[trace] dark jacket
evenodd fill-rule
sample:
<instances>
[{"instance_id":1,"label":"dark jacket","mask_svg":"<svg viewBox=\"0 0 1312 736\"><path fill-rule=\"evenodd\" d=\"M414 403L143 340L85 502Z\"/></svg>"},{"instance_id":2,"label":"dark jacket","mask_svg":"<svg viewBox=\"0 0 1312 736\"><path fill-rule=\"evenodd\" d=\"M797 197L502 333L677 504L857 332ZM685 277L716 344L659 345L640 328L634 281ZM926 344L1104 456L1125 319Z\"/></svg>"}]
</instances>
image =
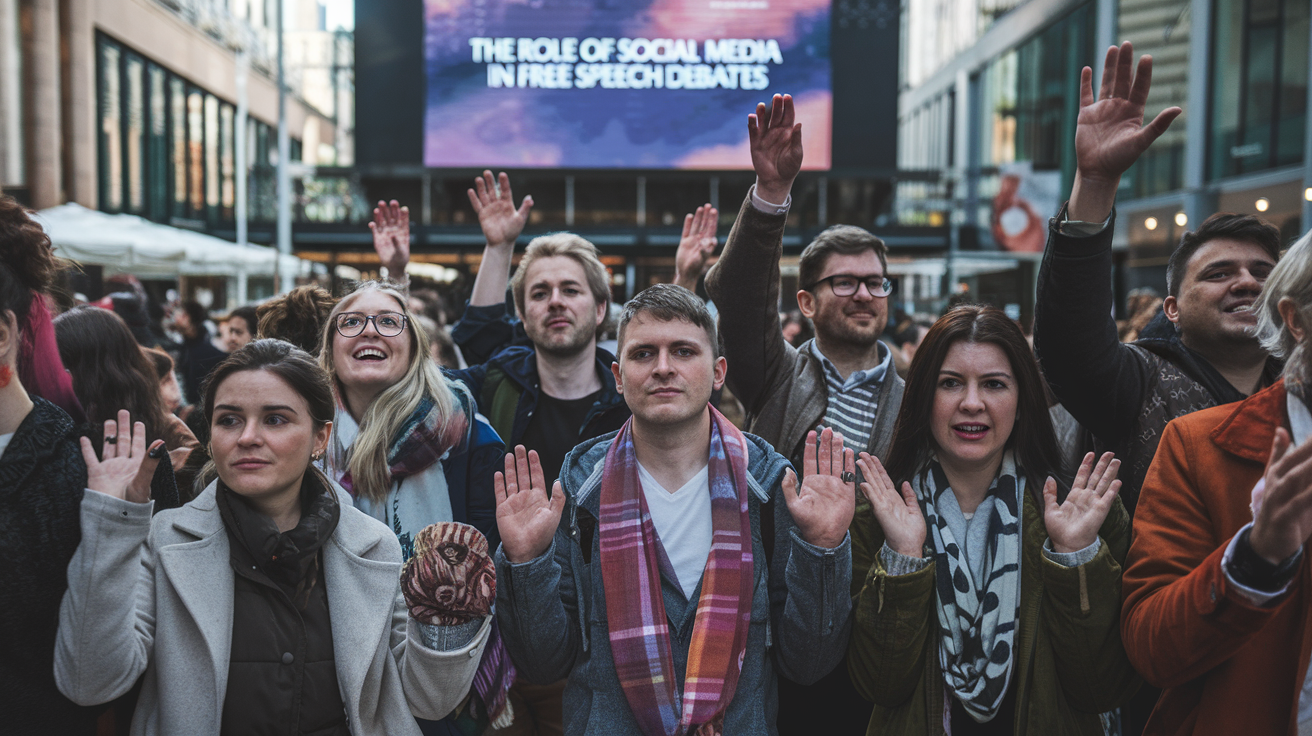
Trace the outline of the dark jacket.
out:
<instances>
[{"instance_id":1,"label":"dark jacket","mask_svg":"<svg viewBox=\"0 0 1312 736\"><path fill-rule=\"evenodd\" d=\"M1050 221L1048 243L1039 275L1034 335L1036 352L1048 382L1062 405L1093 435L1098 452L1113 451L1122 460L1120 497L1133 515L1141 487L1166 424L1179 416L1245 398L1204 359L1183 345L1177 336L1144 339L1128 344L1120 343L1112 310L1112 252L1113 222L1094 236L1074 237L1060 233L1057 217ZM1262 384L1267 385L1280 374L1280 362L1269 360Z\"/></svg>"},{"instance_id":2,"label":"dark jacket","mask_svg":"<svg viewBox=\"0 0 1312 736\"><path fill-rule=\"evenodd\" d=\"M213 370L227 355L212 344L208 331L202 325L199 329L200 334L193 338L184 339L179 350L178 368L183 380L187 404L200 405L203 397L201 391L205 380Z\"/></svg>"},{"instance_id":3,"label":"dark jacket","mask_svg":"<svg viewBox=\"0 0 1312 736\"><path fill-rule=\"evenodd\" d=\"M1043 521L1041 492L1031 486L1022 513L1021 589L1011 688L1016 692L1016 735L1076 734L1098 736L1104 734L1099 715L1122 705L1141 684L1119 639L1121 567L1130 546L1130 520L1121 503L1114 504L1099 532L1102 544L1092 560L1078 567L1063 567L1041 554L1048 536ZM943 733L944 684L939 662L935 562L907 575L889 576L879 553L885 538L868 503L860 505L852 524L854 617L848 662L853 680L862 696L876 704L866 733L926 736Z\"/></svg>"},{"instance_id":4,"label":"dark jacket","mask_svg":"<svg viewBox=\"0 0 1312 736\"><path fill-rule=\"evenodd\" d=\"M465 384L476 399L479 412L486 416L509 450L520 442L537 407L541 391L537 370L536 349L531 346L516 345L500 351L484 364L457 371L446 371L448 376ZM606 351L597 347L595 367L603 390L589 412L580 431L580 440L591 439L618 429L630 417L630 411L616 388L610 365L616 358Z\"/></svg>"},{"instance_id":5,"label":"dark jacket","mask_svg":"<svg viewBox=\"0 0 1312 736\"><path fill-rule=\"evenodd\" d=\"M508 288L504 303L494 305L474 306L466 301L465 310L460 320L452 327L451 336L453 341L459 348L467 364L471 366L489 361L499 351L512 346L533 346L520 321L516 316L511 293Z\"/></svg>"},{"instance_id":6,"label":"dark jacket","mask_svg":"<svg viewBox=\"0 0 1312 736\"><path fill-rule=\"evenodd\" d=\"M551 548L535 560L512 566L500 549L497 553L497 616L507 648L520 672L531 681L546 683L568 677L564 698L564 732L568 735L641 735L616 673L612 655L600 554L600 483L605 458L614 433L581 444L568 455L561 481L569 498ZM804 542L783 502L767 503L778 490L788 462L759 438L749 435L749 504L755 561L768 559L761 517L762 509L773 511L773 537L768 564L753 564L756 583L744 662L734 696L726 711L723 733L743 736L776 734L776 670L798 681L811 683L837 666L846 647L851 603L848 593L851 571L849 539L831 551ZM670 628L671 653L680 684L685 674L700 586L689 601L678 584L662 576L662 594Z\"/></svg>"},{"instance_id":7,"label":"dark jacket","mask_svg":"<svg viewBox=\"0 0 1312 736\"><path fill-rule=\"evenodd\" d=\"M3 716L2 733L79 735L94 734L96 709L77 706L57 690L53 673L54 651L60 604L67 586L66 568L81 540L80 507L87 476L74 423L66 413L43 398L33 397L34 408L20 425L0 459L0 555L6 561L0 567L0 587L3 603L0 607L0 712Z\"/></svg>"}]
</instances>

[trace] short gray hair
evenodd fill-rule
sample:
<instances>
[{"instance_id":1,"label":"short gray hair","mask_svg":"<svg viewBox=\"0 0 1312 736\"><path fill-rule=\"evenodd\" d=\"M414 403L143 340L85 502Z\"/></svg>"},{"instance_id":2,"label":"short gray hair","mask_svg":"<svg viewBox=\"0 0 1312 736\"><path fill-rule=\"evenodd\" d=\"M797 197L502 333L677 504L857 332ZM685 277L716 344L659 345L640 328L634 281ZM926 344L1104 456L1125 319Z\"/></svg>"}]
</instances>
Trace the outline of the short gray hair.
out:
<instances>
[{"instance_id":1,"label":"short gray hair","mask_svg":"<svg viewBox=\"0 0 1312 736\"><path fill-rule=\"evenodd\" d=\"M625 332L629 323L640 314L648 313L660 321L683 320L704 330L709 340L713 357L719 358L720 353L716 323L703 301L685 288L671 284L656 284L640 292L623 306L619 319L617 352L622 354Z\"/></svg>"},{"instance_id":2,"label":"short gray hair","mask_svg":"<svg viewBox=\"0 0 1312 736\"><path fill-rule=\"evenodd\" d=\"M1258 319L1257 333L1264 348L1277 357L1288 359L1299 346L1280 314L1278 306L1282 299L1288 298L1292 300L1305 330L1312 329L1312 230L1294 243L1279 261L1266 280L1261 293L1254 306Z\"/></svg>"}]
</instances>

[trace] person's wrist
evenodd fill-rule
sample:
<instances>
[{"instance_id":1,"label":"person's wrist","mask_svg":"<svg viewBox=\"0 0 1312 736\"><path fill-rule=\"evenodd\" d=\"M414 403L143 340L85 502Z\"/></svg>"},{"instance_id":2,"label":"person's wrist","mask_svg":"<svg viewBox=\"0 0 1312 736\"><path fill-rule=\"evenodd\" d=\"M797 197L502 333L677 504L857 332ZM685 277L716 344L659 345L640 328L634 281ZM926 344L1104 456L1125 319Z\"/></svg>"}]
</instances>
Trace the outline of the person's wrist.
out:
<instances>
[{"instance_id":1,"label":"person's wrist","mask_svg":"<svg viewBox=\"0 0 1312 736\"><path fill-rule=\"evenodd\" d=\"M792 180L785 181L781 180L765 180L758 177L756 184L756 196L772 204L781 205L785 203L791 193Z\"/></svg>"},{"instance_id":2,"label":"person's wrist","mask_svg":"<svg viewBox=\"0 0 1312 736\"><path fill-rule=\"evenodd\" d=\"M847 536L845 530L840 534L817 534L815 539L803 537L808 543L818 548L827 549L833 549L839 547Z\"/></svg>"},{"instance_id":3,"label":"person's wrist","mask_svg":"<svg viewBox=\"0 0 1312 736\"><path fill-rule=\"evenodd\" d=\"M1052 539L1052 546L1053 552L1060 554L1071 554L1077 552L1086 548L1094 542L1091 540L1083 544L1077 541L1066 543L1059 542L1055 539Z\"/></svg>"},{"instance_id":4,"label":"person's wrist","mask_svg":"<svg viewBox=\"0 0 1312 736\"><path fill-rule=\"evenodd\" d=\"M1077 169L1067 210L1067 219L1082 222L1103 222L1110 216L1115 204L1115 199L1121 177L1117 175L1113 176L1097 172L1089 173Z\"/></svg>"},{"instance_id":5,"label":"person's wrist","mask_svg":"<svg viewBox=\"0 0 1312 736\"><path fill-rule=\"evenodd\" d=\"M541 548L536 551L530 548L519 548L506 545L506 558L513 564L521 564L529 562L541 556L546 550L549 545Z\"/></svg>"},{"instance_id":6,"label":"person's wrist","mask_svg":"<svg viewBox=\"0 0 1312 736\"><path fill-rule=\"evenodd\" d=\"M923 558L924 542L923 537L918 543L913 541L902 542L888 545L897 553L907 557L919 558Z\"/></svg>"},{"instance_id":7,"label":"person's wrist","mask_svg":"<svg viewBox=\"0 0 1312 736\"><path fill-rule=\"evenodd\" d=\"M1261 560L1272 566L1276 566L1287 560L1297 552L1297 548L1291 551L1282 551L1279 544L1264 533L1266 528L1260 528L1256 522L1246 536L1247 547Z\"/></svg>"}]
</instances>

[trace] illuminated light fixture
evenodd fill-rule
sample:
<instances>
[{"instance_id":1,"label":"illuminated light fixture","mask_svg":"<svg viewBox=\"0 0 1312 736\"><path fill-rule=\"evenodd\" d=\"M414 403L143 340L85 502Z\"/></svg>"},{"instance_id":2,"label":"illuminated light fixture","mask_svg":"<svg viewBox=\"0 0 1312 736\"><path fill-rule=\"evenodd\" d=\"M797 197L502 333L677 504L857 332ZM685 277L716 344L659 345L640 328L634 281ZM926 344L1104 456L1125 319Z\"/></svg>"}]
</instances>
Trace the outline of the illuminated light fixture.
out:
<instances>
[{"instance_id":1,"label":"illuminated light fixture","mask_svg":"<svg viewBox=\"0 0 1312 736\"><path fill-rule=\"evenodd\" d=\"M1269 209L1270 203L1267 198L1263 197L1258 199L1255 203L1255 208L1260 212L1264 212Z\"/></svg>"},{"instance_id":2,"label":"illuminated light fixture","mask_svg":"<svg viewBox=\"0 0 1312 736\"><path fill-rule=\"evenodd\" d=\"M1312 187L1308 187L1310 188L1305 189L1305 200L1312 201Z\"/></svg>"},{"instance_id":3,"label":"illuminated light fixture","mask_svg":"<svg viewBox=\"0 0 1312 736\"><path fill-rule=\"evenodd\" d=\"M1182 227L1186 226L1188 222L1188 217L1186 213L1182 212L1178 212L1174 217L1174 221L1177 226Z\"/></svg>"},{"instance_id":4,"label":"illuminated light fixture","mask_svg":"<svg viewBox=\"0 0 1312 736\"><path fill-rule=\"evenodd\" d=\"M1145 227L1151 231L1156 229L1158 225L1158 220L1154 217L1148 217L1144 222Z\"/></svg>"}]
</instances>

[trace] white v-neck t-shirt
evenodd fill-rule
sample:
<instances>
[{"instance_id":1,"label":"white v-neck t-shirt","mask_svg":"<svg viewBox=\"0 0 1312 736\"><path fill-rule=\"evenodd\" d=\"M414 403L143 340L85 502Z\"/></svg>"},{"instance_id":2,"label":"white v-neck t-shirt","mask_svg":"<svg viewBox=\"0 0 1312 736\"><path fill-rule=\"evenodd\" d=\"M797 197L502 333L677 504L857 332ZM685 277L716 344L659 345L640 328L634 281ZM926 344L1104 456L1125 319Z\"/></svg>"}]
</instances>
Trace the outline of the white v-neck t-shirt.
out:
<instances>
[{"instance_id":1,"label":"white v-neck t-shirt","mask_svg":"<svg viewBox=\"0 0 1312 736\"><path fill-rule=\"evenodd\" d=\"M14 436L15 433L9 433L7 434L0 434L0 457L2 457L8 445Z\"/></svg>"},{"instance_id":2,"label":"white v-neck t-shirt","mask_svg":"<svg viewBox=\"0 0 1312 736\"><path fill-rule=\"evenodd\" d=\"M700 581L708 560L713 534L708 467L704 467L682 487L673 493L667 491L639 462L638 469L639 477L654 527L686 598L690 600Z\"/></svg>"}]
</instances>

